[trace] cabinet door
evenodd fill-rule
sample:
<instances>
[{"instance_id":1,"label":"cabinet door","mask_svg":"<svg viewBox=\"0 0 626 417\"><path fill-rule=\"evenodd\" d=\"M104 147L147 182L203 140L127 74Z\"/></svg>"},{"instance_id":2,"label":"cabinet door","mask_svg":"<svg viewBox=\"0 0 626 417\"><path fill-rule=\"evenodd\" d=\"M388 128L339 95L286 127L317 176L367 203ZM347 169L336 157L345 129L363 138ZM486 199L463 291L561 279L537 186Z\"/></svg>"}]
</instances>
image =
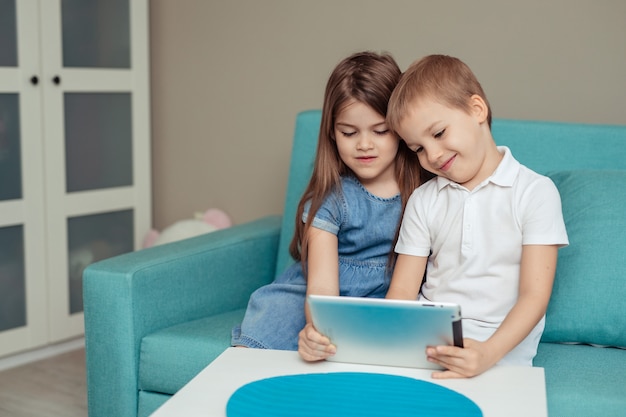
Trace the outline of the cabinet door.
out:
<instances>
[{"instance_id":1,"label":"cabinet door","mask_svg":"<svg viewBox=\"0 0 626 417\"><path fill-rule=\"evenodd\" d=\"M43 163L41 128L38 11L37 0L0 0L0 356L15 352L40 346L47 342L47 302L44 236Z\"/></svg>"},{"instance_id":2,"label":"cabinet door","mask_svg":"<svg viewBox=\"0 0 626 417\"><path fill-rule=\"evenodd\" d=\"M41 0L40 4L42 40L43 115L44 137L48 280L49 284L50 338L54 342L83 333L82 271L89 263L139 248L143 237L150 226L150 172L148 72L148 29L147 0Z\"/></svg>"}]
</instances>

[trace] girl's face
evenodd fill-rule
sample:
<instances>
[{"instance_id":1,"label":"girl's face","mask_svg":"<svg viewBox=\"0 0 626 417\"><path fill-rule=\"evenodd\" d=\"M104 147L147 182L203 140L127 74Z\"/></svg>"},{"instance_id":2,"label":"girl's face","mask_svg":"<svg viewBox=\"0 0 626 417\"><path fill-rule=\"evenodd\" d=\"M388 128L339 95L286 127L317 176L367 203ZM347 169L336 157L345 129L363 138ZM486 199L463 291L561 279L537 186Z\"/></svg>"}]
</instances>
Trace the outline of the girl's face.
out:
<instances>
[{"instance_id":1,"label":"girl's face","mask_svg":"<svg viewBox=\"0 0 626 417\"><path fill-rule=\"evenodd\" d=\"M483 100L476 96L472 96L469 111L451 107L434 100L426 98L417 100L401 123L398 132L409 148L417 153L420 163L426 170L460 184L470 190L492 174L501 158L489 133L487 118L488 110Z\"/></svg>"},{"instance_id":2,"label":"girl's face","mask_svg":"<svg viewBox=\"0 0 626 417\"><path fill-rule=\"evenodd\" d=\"M379 114L369 106L361 102L353 100L346 105L336 118L334 129L334 135L340 158L353 172L370 193L383 198L388 198L397 194L399 189L395 176L395 162L399 144L399 139L387 127L384 116Z\"/></svg>"}]
</instances>

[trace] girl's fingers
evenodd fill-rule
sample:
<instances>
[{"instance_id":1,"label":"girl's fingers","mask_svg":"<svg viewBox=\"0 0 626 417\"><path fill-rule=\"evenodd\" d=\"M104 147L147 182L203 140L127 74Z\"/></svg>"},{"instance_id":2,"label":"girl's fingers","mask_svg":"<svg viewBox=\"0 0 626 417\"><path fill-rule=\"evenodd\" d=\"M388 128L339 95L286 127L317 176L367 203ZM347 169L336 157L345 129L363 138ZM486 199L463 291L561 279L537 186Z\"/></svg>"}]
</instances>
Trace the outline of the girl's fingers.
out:
<instances>
[{"instance_id":1,"label":"girl's fingers","mask_svg":"<svg viewBox=\"0 0 626 417\"><path fill-rule=\"evenodd\" d=\"M307 324L304 329L302 329L299 335L298 350L299 353L302 358L307 361L316 361L323 360L335 353L335 347L331 344L329 339L318 332L315 329L311 324Z\"/></svg>"}]
</instances>

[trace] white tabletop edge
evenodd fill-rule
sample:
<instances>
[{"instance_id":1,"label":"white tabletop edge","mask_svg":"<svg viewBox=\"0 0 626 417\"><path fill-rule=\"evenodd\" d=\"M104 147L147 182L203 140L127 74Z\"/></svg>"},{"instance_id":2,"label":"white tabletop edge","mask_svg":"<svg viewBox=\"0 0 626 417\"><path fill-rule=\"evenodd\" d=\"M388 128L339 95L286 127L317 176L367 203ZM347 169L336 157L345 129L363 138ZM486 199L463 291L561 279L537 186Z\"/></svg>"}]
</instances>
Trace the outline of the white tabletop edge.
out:
<instances>
[{"instance_id":1,"label":"white tabletop edge","mask_svg":"<svg viewBox=\"0 0 626 417\"><path fill-rule=\"evenodd\" d=\"M380 373L404 376L432 382L456 391L473 400L482 410L484 417L519 416L547 417L547 406L544 370L538 367L508 366L497 366L474 378L437 380L430 377L432 371L423 369L351 364L324 361L312 363L303 361L296 352L240 348L230 348L225 351L156 411L150 417L171 417L183 415L187 417L225 417L226 405L230 397L239 387L254 381L275 376L311 373L354 372Z\"/></svg>"}]
</instances>

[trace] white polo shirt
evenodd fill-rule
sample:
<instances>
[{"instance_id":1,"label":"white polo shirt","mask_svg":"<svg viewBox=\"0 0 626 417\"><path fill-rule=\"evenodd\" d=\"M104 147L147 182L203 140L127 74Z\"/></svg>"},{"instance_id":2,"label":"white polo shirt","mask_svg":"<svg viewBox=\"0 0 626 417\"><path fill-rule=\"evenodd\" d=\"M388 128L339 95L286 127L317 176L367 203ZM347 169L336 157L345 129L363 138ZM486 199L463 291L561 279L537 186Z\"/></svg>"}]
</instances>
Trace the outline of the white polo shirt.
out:
<instances>
[{"instance_id":1,"label":"white polo shirt","mask_svg":"<svg viewBox=\"0 0 626 417\"><path fill-rule=\"evenodd\" d=\"M521 257L523 245L568 245L568 239L564 224L558 190L549 178L538 174L522 165L514 158L507 147L497 147L504 157L493 174L471 191L445 178L437 177L415 190L408 201L395 251L400 254L424 257L430 255L427 266L427 279L422 287L420 298L432 301L458 303L462 308L464 336L481 341L488 339L500 325L517 300ZM499 363L531 365L544 327L543 318L527 338Z\"/></svg>"}]
</instances>

